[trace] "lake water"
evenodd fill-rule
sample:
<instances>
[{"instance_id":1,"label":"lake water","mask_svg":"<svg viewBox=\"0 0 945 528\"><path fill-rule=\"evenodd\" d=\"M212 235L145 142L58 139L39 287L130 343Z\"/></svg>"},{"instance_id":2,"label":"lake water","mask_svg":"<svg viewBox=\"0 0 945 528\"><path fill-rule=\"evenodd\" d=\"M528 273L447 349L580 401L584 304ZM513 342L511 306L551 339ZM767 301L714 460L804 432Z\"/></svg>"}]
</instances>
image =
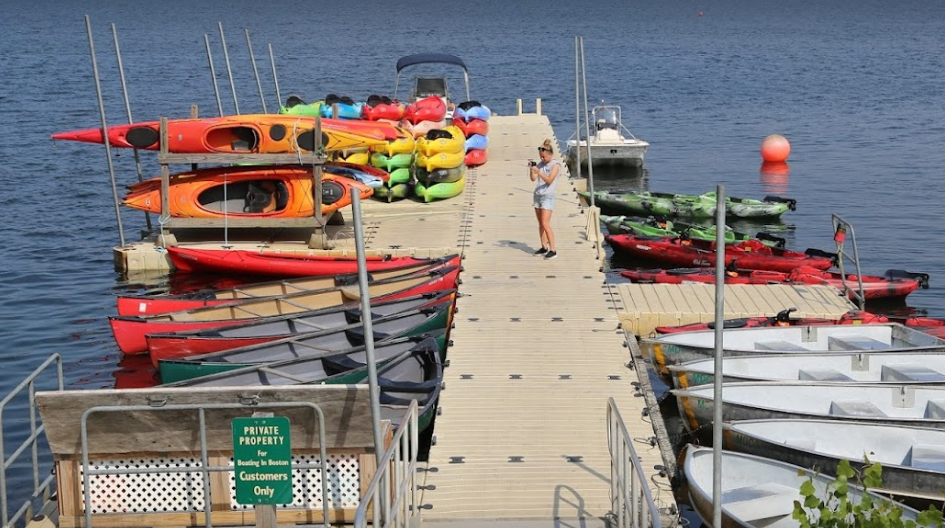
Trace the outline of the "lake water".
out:
<instances>
[{"instance_id":1,"label":"lake water","mask_svg":"<svg viewBox=\"0 0 945 528\"><path fill-rule=\"evenodd\" d=\"M0 387L10 388L52 352L63 354L68 388L112 387L125 369L107 326L117 292L141 287L136 278L123 279L112 270L111 249L119 241L104 150L90 145L51 142L52 132L100 126L83 14L90 15L109 123L126 122L111 30L117 28L134 120L186 117L195 103L203 116L217 113L203 37L208 34L225 112L234 112L217 23L224 27L241 112L262 111L243 30L249 29L269 111L277 105L267 46L272 44L282 99L293 93L314 101L332 92L362 100L374 93L392 95L397 58L415 52L447 52L464 58L470 70L473 97L501 114L514 113L516 97L531 111L538 97L562 144L574 130L573 35L584 35L589 100L621 105L626 126L651 144L645 174L599 173L598 189L644 188L697 194L723 183L729 195L754 197L775 194L796 198L799 206L779 227L792 248L832 248L831 213L840 215L855 226L864 272L879 274L890 267L931 273L931 288L909 296L909 310L945 318L944 236L939 228L945 179L944 2L923 0L894 4L877 0L664 2L444 1L434 5L368 0L340 7L316 2L117 2L103 0L68 2L6 2L0 22L0 179L3 183L0 327ZM773 132L784 135L793 143L788 175L761 175L760 142ZM136 178L130 151L113 151L120 188ZM122 211L126 239L134 241L144 222L141 213ZM147 176L159 174L152 156L145 155ZM454 93L460 91L460 76L450 79Z\"/></svg>"}]
</instances>

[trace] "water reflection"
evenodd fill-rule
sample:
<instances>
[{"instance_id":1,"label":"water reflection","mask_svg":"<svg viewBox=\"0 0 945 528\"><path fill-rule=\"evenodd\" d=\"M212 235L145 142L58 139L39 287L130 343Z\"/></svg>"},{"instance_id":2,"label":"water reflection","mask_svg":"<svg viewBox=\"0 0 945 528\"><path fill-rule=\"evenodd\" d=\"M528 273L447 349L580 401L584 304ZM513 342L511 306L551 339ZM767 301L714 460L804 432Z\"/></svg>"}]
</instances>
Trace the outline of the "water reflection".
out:
<instances>
[{"instance_id":1,"label":"water reflection","mask_svg":"<svg viewBox=\"0 0 945 528\"><path fill-rule=\"evenodd\" d=\"M595 191L644 191L648 190L648 169L645 166L641 167L594 167L593 174L593 183ZM580 173L580 177L589 178L589 173L585 167ZM575 171L571 174L578 174Z\"/></svg>"},{"instance_id":2,"label":"water reflection","mask_svg":"<svg viewBox=\"0 0 945 528\"><path fill-rule=\"evenodd\" d=\"M783 195L788 192L788 188L790 168L787 162L766 162L762 163L759 172L761 176L761 182L766 193L778 195Z\"/></svg>"}]
</instances>

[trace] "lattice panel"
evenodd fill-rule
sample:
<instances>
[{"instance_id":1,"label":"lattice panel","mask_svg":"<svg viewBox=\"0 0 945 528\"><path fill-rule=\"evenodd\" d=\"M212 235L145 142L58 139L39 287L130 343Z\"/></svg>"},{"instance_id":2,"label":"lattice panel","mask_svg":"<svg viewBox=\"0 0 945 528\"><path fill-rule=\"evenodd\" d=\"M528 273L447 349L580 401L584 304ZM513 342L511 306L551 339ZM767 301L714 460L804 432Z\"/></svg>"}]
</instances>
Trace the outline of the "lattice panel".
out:
<instances>
[{"instance_id":1,"label":"lattice panel","mask_svg":"<svg viewBox=\"0 0 945 528\"><path fill-rule=\"evenodd\" d=\"M200 459L182 458L160 458L156 459L126 459L93 461L91 465L92 470L135 469L154 469L153 472L134 474L106 475L90 475L90 504L93 514L114 513L155 513L200 511L204 509L203 486L203 477L199 469L202 465ZM197 472L167 473L167 468L198 468ZM80 492L84 493L84 472L80 470Z\"/></svg>"},{"instance_id":2,"label":"lattice panel","mask_svg":"<svg viewBox=\"0 0 945 528\"><path fill-rule=\"evenodd\" d=\"M330 504L330 509L355 508L360 504L360 472L358 456L350 454L329 454L326 461L329 480L328 497ZM322 477L317 453L308 455L293 455L292 459L293 503L283 506L310 509L322 509ZM235 476L233 472L228 472L231 497L231 508L235 510L251 509L254 505L243 505L235 502ZM298 465L314 464L314 469L298 469ZM232 456L228 463L234 463Z\"/></svg>"}]
</instances>

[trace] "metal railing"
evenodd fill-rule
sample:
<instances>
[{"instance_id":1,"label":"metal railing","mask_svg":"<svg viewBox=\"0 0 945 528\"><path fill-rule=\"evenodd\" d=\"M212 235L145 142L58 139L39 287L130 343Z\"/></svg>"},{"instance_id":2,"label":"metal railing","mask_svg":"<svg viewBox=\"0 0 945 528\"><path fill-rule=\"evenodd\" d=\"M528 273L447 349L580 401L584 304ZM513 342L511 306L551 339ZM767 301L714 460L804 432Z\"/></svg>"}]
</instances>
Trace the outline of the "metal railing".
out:
<instances>
[{"instance_id":1,"label":"metal railing","mask_svg":"<svg viewBox=\"0 0 945 528\"><path fill-rule=\"evenodd\" d=\"M35 398L37 378L46 372L52 365L56 366L58 390L64 390L62 359L59 354L54 354L47 359L28 376L0 402L0 454L2 461L0 472L0 506L4 528L15 526L21 519L33 517L38 511L36 507L42 508L50 499L55 478L52 472L40 482L39 440L44 437L45 428L38 420ZM29 420L29 435L8 458L5 449L5 435L7 431L7 424L4 419L8 405L26 391ZM33 488L29 495L11 516L10 512L10 499L7 486L7 473L26 451L30 451ZM23 427L22 419L16 419L15 425L18 429ZM52 462L51 456L48 461L51 469Z\"/></svg>"},{"instance_id":2,"label":"metal railing","mask_svg":"<svg viewBox=\"0 0 945 528\"><path fill-rule=\"evenodd\" d=\"M611 512L614 517L612 525L616 528L661 528L659 512L652 497L646 478L639 464L639 458L636 453L630 436L613 397L608 399L607 420L608 445L611 458Z\"/></svg>"},{"instance_id":3,"label":"metal railing","mask_svg":"<svg viewBox=\"0 0 945 528\"><path fill-rule=\"evenodd\" d=\"M861 274L860 264L854 230L852 225L836 214L832 214L832 222L836 246L837 260L836 265L839 270L844 294L850 296L857 304L860 310L865 310L865 296ZM849 260L855 265L856 288L852 287L844 269L844 260ZM852 248L852 257L844 252L846 241L848 235Z\"/></svg>"},{"instance_id":4,"label":"metal railing","mask_svg":"<svg viewBox=\"0 0 945 528\"><path fill-rule=\"evenodd\" d=\"M263 409L311 408L318 425L319 445L319 465L292 463L292 469L320 469L324 484L321 486L322 496L323 526L328 527L330 518L329 513L325 420L323 412L318 405L310 402L290 402L268 403L260 402L254 398L241 398L241 403L203 404L116 406L102 406L90 408L83 413L80 424L82 457L82 474L84 493L85 526L91 528L93 514L90 479L94 475L122 475L146 473L201 473L203 484L205 526L212 528L211 514L212 505L209 475L213 472L235 471L235 465L210 466L207 444L206 421L206 410ZM133 412L198 411L201 466L197 467L166 467L157 471L153 468L128 468L94 469L90 463L88 431L88 420L93 414L115 412Z\"/></svg>"},{"instance_id":5,"label":"metal railing","mask_svg":"<svg viewBox=\"0 0 945 528\"><path fill-rule=\"evenodd\" d=\"M417 480L418 450L418 407L415 399L409 406L399 428L394 435L391 444L379 462L377 470L361 500L354 519L354 528L363 528L367 526L378 526L386 528L392 526L403 527L419 525L419 504ZM368 520L368 508L371 508L371 518Z\"/></svg>"}]
</instances>

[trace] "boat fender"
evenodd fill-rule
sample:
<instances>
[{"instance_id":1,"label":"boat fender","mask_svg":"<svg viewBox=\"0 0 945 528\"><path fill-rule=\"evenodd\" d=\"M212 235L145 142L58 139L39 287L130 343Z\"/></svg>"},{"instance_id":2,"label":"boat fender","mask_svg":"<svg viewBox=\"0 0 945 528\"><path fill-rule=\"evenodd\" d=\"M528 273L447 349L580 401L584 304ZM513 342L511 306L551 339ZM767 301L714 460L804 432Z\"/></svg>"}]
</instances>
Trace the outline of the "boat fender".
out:
<instances>
[{"instance_id":1,"label":"boat fender","mask_svg":"<svg viewBox=\"0 0 945 528\"><path fill-rule=\"evenodd\" d=\"M796 199L787 198L771 195L769 195L764 197L762 201L769 202L777 202L786 203L791 211L796 211Z\"/></svg>"}]
</instances>

